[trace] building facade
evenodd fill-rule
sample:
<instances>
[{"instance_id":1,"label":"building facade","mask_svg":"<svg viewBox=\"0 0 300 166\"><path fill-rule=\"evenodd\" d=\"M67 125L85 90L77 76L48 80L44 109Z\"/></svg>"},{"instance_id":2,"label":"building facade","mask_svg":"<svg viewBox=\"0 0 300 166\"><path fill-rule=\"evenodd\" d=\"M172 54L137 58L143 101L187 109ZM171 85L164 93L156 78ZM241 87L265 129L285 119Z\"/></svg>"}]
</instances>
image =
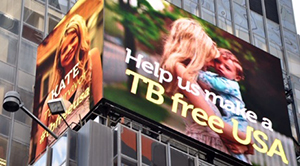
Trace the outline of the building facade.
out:
<instances>
[{"instance_id":1,"label":"building facade","mask_svg":"<svg viewBox=\"0 0 300 166\"><path fill-rule=\"evenodd\" d=\"M292 132L294 138L296 142L300 142L300 132L299 128L300 120L300 58L300 39L296 32L295 24L291 0L183 0L171 0L170 2L192 13L226 31L281 59L281 64L284 74L285 85ZM32 110L33 102L36 56L38 45L55 26L73 5L76 1L68 0L12 0L4 0L0 8L0 31L2 50L0 54L0 102L2 102L5 93L10 90L15 90L19 92L24 103L27 108ZM26 165L28 161L28 151L30 142L31 120L28 116L21 111L14 113L7 112L0 107L0 165Z\"/></svg>"}]
</instances>

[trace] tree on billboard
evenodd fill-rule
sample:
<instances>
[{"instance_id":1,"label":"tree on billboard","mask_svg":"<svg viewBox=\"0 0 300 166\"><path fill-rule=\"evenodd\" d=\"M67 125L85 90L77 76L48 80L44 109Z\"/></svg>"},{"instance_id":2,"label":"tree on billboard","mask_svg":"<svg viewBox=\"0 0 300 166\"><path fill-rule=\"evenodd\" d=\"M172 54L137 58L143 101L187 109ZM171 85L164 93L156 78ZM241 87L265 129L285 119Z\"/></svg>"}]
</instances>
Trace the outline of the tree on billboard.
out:
<instances>
[{"instance_id":1,"label":"tree on billboard","mask_svg":"<svg viewBox=\"0 0 300 166\"><path fill-rule=\"evenodd\" d=\"M123 0L118 0L118 4L115 4L107 2L106 7L110 10L115 12L119 15L114 17L114 20L121 24L124 29L124 38L123 42L124 44L124 48L131 48L131 55L135 56L137 50L135 49L137 48L135 40L142 44L149 50L154 51L158 49L163 49L156 46L160 46L159 45L158 41L160 41L162 34L167 32L165 25L166 19L173 20L177 19L181 14L171 13L166 10L157 10L146 0L137 0L135 6L132 0L127 0L126 2ZM131 62L127 64L127 68L135 72L136 72L136 65L134 61L129 61ZM132 77L128 77L127 86L130 90L133 79Z\"/></svg>"}]
</instances>

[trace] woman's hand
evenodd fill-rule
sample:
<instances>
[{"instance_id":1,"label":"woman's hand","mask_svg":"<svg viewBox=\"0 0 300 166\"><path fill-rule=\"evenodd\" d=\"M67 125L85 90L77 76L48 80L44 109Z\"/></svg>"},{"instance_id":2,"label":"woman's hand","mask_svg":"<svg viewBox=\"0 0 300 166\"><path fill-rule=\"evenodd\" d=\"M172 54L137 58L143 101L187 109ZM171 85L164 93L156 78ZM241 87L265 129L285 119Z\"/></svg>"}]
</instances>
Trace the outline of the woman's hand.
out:
<instances>
[{"instance_id":1,"label":"woman's hand","mask_svg":"<svg viewBox=\"0 0 300 166\"><path fill-rule=\"evenodd\" d=\"M222 140L225 146L231 151L236 154L254 154L253 142L251 140L251 143L247 145L244 145L233 142L225 138L221 137Z\"/></svg>"}]
</instances>

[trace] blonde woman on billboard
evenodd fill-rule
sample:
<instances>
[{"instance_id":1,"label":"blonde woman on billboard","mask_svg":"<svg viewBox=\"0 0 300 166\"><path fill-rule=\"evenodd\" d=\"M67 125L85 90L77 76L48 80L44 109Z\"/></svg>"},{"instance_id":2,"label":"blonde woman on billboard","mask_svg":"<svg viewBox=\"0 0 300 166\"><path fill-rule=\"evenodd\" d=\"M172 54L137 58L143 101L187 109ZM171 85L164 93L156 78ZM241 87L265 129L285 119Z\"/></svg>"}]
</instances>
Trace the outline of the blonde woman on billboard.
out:
<instances>
[{"instance_id":1,"label":"blonde woman on billboard","mask_svg":"<svg viewBox=\"0 0 300 166\"><path fill-rule=\"evenodd\" d=\"M172 25L169 36L166 40L163 55L161 62L162 69L168 70L172 74L174 79L169 83L164 83L165 91L171 96L179 92L185 95L186 99L193 104L195 108L200 108L207 113L208 117L216 115L216 116L221 117L220 113L216 106L212 103L205 100L203 91L201 90L200 95L196 95L178 87L178 76L182 79L183 84L189 82L192 84L197 84L197 77L201 69L212 60L219 57L220 55L216 45L212 40L205 32L199 23L191 19L183 18L175 21ZM229 154L229 151L233 150L242 153L247 152L251 153L253 150L252 146L241 145L233 147L239 149L228 149L224 144L221 138L222 137L235 143L239 144L234 138L232 133L233 129L231 125L224 123L223 134L218 134L208 127L199 125L192 118L189 110L188 113L188 117L184 118L186 125L186 134L191 137L210 146ZM239 131L238 134L240 138L246 138L246 134Z\"/></svg>"},{"instance_id":2,"label":"blonde woman on billboard","mask_svg":"<svg viewBox=\"0 0 300 166\"><path fill-rule=\"evenodd\" d=\"M60 116L51 115L47 103L49 100L57 98L62 98L66 107L66 112L63 116L69 124L74 123L79 123L80 117L82 118L90 111L90 101L92 101L96 104L102 97L102 68L101 64L100 53L97 48L90 49L90 42L86 25L86 21L79 15L74 15L67 24L58 45L55 56L53 70L50 79L50 92L43 106L41 120L45 124L58 135L61 134L66 127ZM48 137L48 133L40 127L38 125L37 138L37 150L36 154L40 154L45 148L49 142L52 142L52 136Z\"/></svg>"}]
</instances>

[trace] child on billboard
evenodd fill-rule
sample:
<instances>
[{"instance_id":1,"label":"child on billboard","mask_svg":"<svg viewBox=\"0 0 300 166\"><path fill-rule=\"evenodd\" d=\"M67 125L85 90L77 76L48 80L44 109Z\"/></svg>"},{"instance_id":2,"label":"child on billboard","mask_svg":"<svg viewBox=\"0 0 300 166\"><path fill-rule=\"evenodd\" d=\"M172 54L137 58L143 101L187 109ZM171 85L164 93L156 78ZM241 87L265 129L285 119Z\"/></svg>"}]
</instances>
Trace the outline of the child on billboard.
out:
<instances>
[{"instance_id":1,"label":"child on billboard","mask_svg":"<svg viewBox=\"0 0 300 166\"><path fill-rule=\"evenodd\" d=\"M200 71L199 73L197 82L200 84L203 89L211 90L222 97L223 103L216 103L220 112L221 112L223 121L233 126L231 119L233 118L238 121L238 129L243 132L246 132L247 126L248 125L247 121L241 114L237 114L234 110L238 108L243 109L245 105L242 99L240 88L238 82L239 81L244 79L243 70L241 64L234 54L228 50L223 48L219 48L220 57L213 60L208 67L211 67L217 72L215 73L208 71ZM245 162L249 162L248 161L244 154L239 154L239 152L232 151L232 155L241 160ZM223 140L226 146L234 146L235 144L229 142L225 143L228 140L224 139ZM230 107L224 106L224 103L228 103Z\"/></svg>"},{"instance_id":2,"label":"child on billboard","mask_svg":"<svg viewBox=\"0 0 300 166\"><path fill-rule=\"evenodd\" d=\"M201 70L210 62L220 56L220 53L214 41L208 36L199 23L192 19L182 18L173 22L169 35L166 40L164 47L164 50L161 62L162 68L170 72L174 78L180 77L183 81L182 86L187 88L187 84L198 84L197 79L200 70ZM230 155L232 150L241 152L242 153L249 153L253 154L253 147L248 145L241 145L235 140L232 134L233 129L231 124L224 122L225 126L222 134L215 133L209 126L201 126L193 121L191 113L188 111L188 116L183 118L186 124L185 131L186 135ZM179 84L178 79L174 79L169 83L164 83L165 90L168 95L171 96L178 92L183 94L187 100L197 108L200 108L206 112L208 116L215 116L222 117L217 107L211 101L206 101L204 97L205 95L203 90L200 91L201 95L196 95L183 88L179 88ZM236 144L236 146L227 146L223 139L225 139ZM240 130L238 130L238 134L241 138L245 138L246 134Z\"/></svg>"}]
</instances>

